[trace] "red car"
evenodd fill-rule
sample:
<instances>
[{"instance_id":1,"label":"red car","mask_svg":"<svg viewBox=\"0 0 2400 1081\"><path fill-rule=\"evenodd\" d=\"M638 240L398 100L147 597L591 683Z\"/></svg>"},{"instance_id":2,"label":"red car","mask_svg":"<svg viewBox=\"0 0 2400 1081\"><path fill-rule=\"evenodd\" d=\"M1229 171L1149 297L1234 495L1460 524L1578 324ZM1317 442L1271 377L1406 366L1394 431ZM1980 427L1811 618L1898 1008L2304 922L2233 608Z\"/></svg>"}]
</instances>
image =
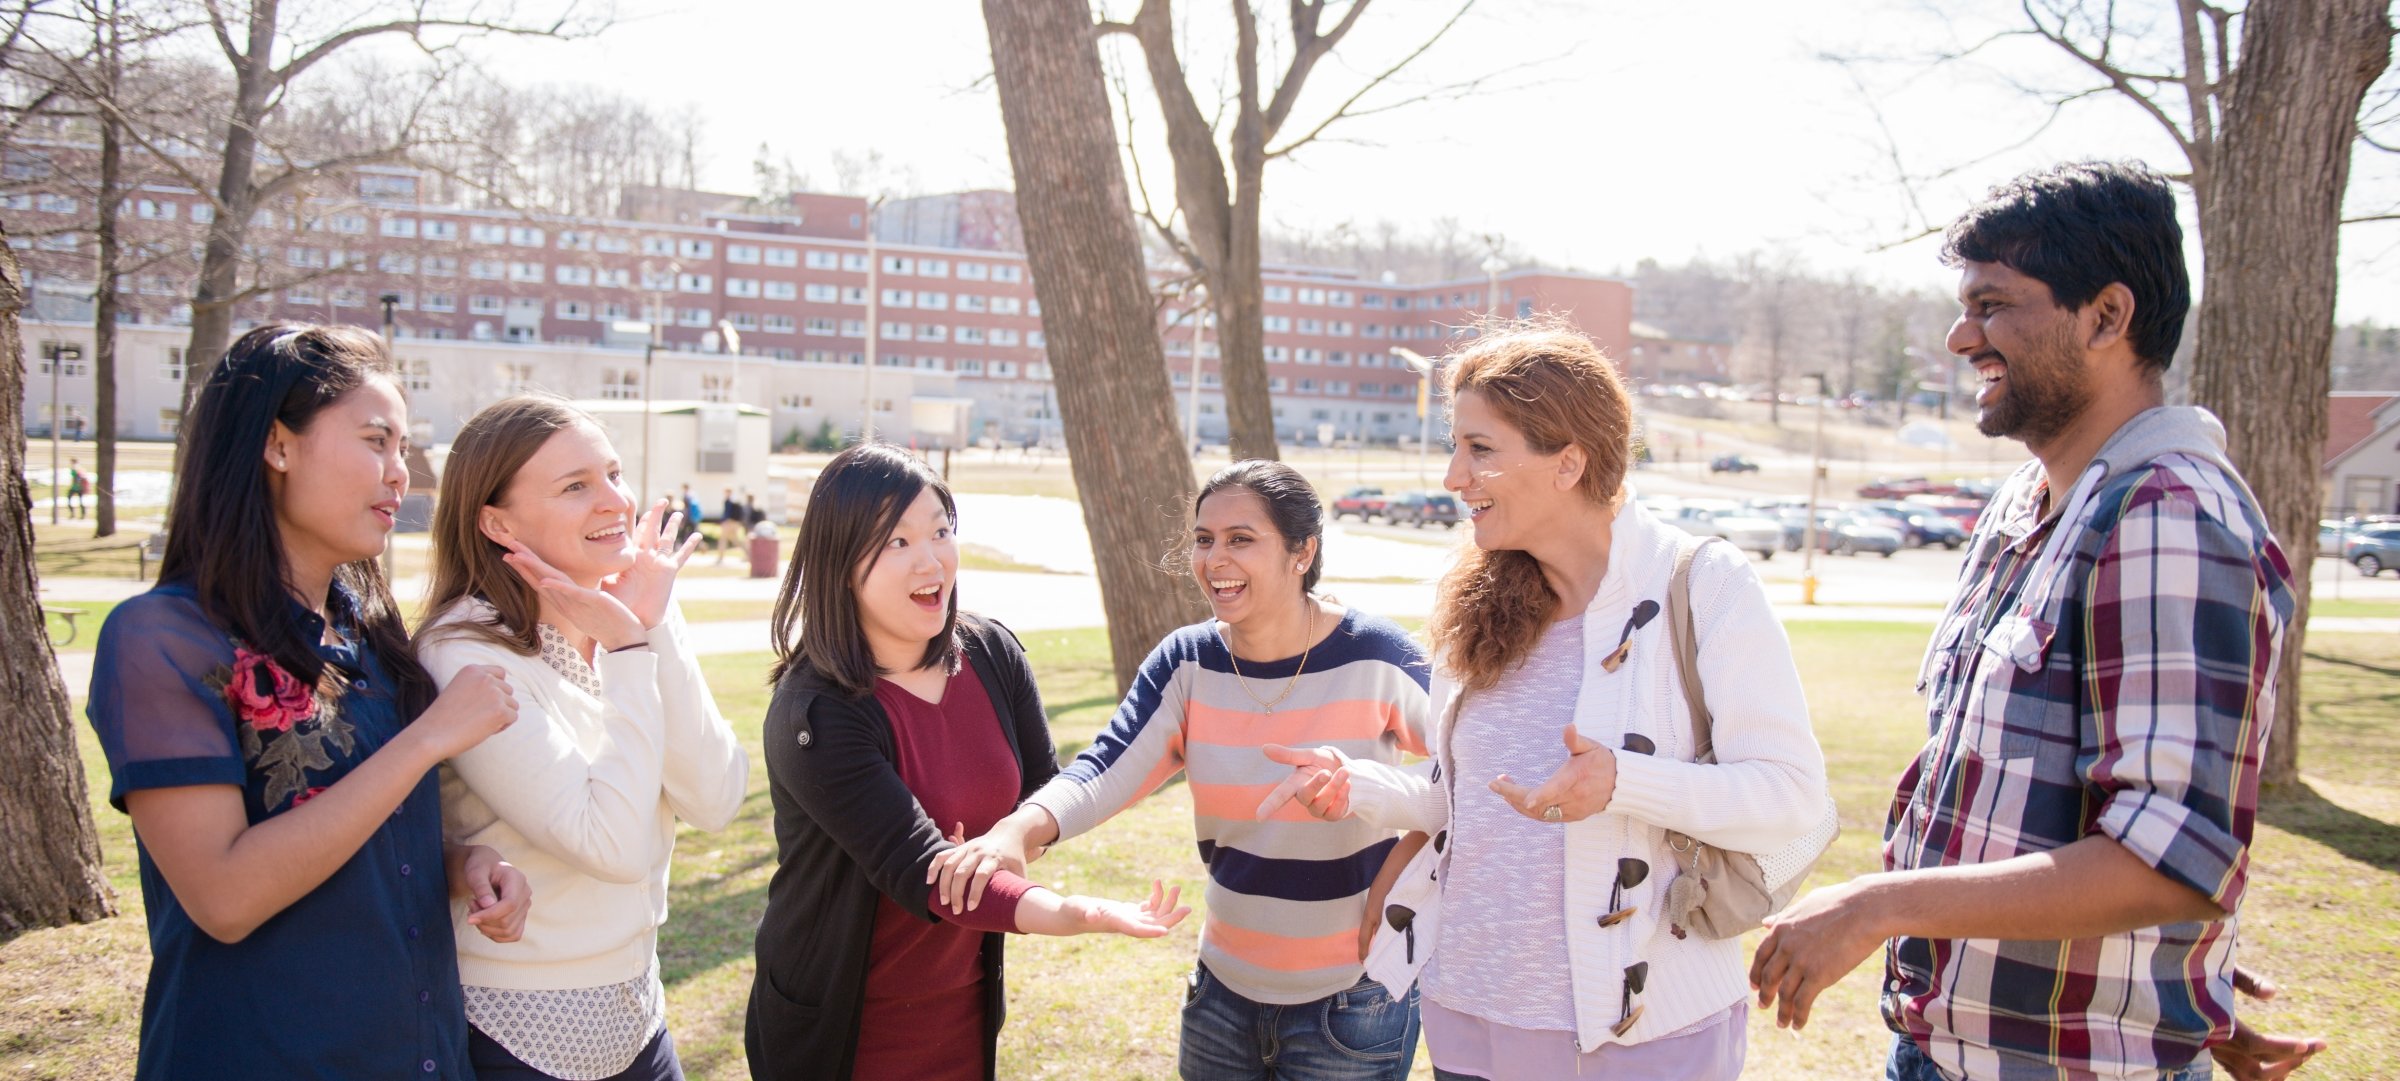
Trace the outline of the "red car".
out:
<instances>
[{"instance_id":1,"label":"red car","mask_svg":"<svg viewBox=\"0 0 2400 1081\"><path fill-rule=\"evenodd\" d=\"M1901 499L1911 495L1934 494L1940 490L1924 476L1902 478L1878 478L1875 482L1857 489L1858 498L1868 500L1890 500Z\"/></svg>"},{"instance_id":2,"label":"red car","mask_svg":"<svg viewBox=\"0 0 2400 1081\"><path fill-rule=\"evenodd\" d=\"M1336 521L1347 515L1356 517L1363 523L1385 513L1388 498L1380 487L1353 487L1333 502L1331 516Z\"/></svg>"}]
</instances>

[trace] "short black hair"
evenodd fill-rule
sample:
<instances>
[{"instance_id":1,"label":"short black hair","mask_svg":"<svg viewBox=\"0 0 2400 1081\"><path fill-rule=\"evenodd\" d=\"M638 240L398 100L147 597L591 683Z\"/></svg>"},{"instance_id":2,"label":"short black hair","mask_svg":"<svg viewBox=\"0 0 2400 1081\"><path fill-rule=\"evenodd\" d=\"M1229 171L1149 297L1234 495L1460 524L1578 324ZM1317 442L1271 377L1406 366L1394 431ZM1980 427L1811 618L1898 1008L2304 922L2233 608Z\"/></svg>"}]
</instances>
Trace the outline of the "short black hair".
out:
<instances>
[{"instance_id":1,"label":"short black hair","mask_svg":"<svg viewBox=\"0 0 2400 1081\"><path fill-rule=\"evenodd\" d=\"M1247 459L1233 463L1213 474L1194 497L1192 512L1196 519L1207 497L1227 489L1245 489L1258 496L1265 505L1275 530L1283 536L1287 551L1297 555L1310 539L1321 538L1323 531L1323 503L1309 482L1294 468L1277 460ZM1314 590L1322 574L1325 559L1321 542L1303 573L1302 587L1304 595Z\"/></svg>"},{"instance_id":2,"label":"short black hair","mask_svg":"<svg viewBox=\"0 0 2400 1081\"><path fill-rule=\"evenodd\" d=\"M889 443L862 443L833 456L813 485L795 541L795 550L771 617L772 643L778 657L768 679L775 684L796 666L812 666L828 683L853 696L869 695L882 672L867 641L854 586L854 574L862 565L870 567L910 506L923 491L932 490L955 526L957 515L955 500L946 483L918 458ZM928 640L917 666L957 672L959 660L957 645L958 604L953 587L943 630Z\"/></svg>"},{"instance_id":3,"label":"short black hair","mask_svg":"<svg viewBox=\"0 0 2400 1081\"><path fill-rule=\"evenodd\" d=\"M2058 304L2074 311L2091 302L2108 284L2121 281L2132 293L2136 307L2126 333L2137 356L2162 372L2170 365L2190 307L2191 289L2172 186L2164 176L2141 162L2079 161L2027 173L1997 187L1948 227L1941 260L1953 268L1967 261L2002 264L2046 284Z\"/></svg>"}]
</instances>

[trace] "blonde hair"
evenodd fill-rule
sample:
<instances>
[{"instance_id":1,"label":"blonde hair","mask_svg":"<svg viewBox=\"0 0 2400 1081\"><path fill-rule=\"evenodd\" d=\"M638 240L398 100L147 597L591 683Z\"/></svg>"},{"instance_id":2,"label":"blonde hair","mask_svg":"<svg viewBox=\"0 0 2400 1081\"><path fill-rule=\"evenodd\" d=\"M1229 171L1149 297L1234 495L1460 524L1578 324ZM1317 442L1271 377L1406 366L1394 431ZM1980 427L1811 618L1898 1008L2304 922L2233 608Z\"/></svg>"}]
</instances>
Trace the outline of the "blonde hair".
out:
<instances>
[{"instance_id":1,"label":"blonde hair","mask_svg":"<svg viewBox=\"0 0 2400 1081\"><path fill-rule=\"evenodd\" d=\"M1588 337L1559 325L1519 325L1489 332L1456 358L1445 380L1453 404L1461 393L1474 392L1538 454L1555 454L1570 445L1582 448L1588 461L1574 489L1595 505L1608 506L1617 500L1632 456L1632 402L1613 362ZM1444 668L1469 689L1487 689L1523 662L1555 615L1559 600L1532 555L1520 550L1489 550L1470 546L1441 581L1427 631L1434 653Z\"/></svg>"}]
</instances>

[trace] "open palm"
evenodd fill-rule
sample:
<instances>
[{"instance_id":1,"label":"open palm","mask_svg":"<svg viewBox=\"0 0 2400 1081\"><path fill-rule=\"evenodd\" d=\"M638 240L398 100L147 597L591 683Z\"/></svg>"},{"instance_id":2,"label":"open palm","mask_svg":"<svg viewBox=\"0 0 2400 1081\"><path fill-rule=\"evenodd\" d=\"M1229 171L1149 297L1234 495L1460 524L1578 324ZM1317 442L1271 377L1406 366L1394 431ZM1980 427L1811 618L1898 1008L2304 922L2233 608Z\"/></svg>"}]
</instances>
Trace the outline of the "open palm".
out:
<instances>
[{"instance_id":1,"label":"open palm","mask_svg":"<svg viewBox=\"0 0 2400 1081\"><path fill-rule=\"evenodd\" d=\"M679 546L672 543L684 517L681 513L665 514L666 499L655 502L630 533L635 555L632 566L606 580L600 588L621 602L646 630L662 624L671 601L675 578L702 540L697 531Z\"/></svg>"},{"instance_id":2,"label":"open palm","mask_svg":"<svg viewBox=\"0 0 2400 1081\"><path fill-rule=\"evenodd\" d=\"M1138 904L1083 896L1068 897L1064 904L1080 921L1087 931L1115 933L1138 938L1154 938L1163 936L1189 914L1191 908L1179 905L1180 887L1166 888L1162 882L1154 881L1150 896Z\"/></svg>"}]
</instances>

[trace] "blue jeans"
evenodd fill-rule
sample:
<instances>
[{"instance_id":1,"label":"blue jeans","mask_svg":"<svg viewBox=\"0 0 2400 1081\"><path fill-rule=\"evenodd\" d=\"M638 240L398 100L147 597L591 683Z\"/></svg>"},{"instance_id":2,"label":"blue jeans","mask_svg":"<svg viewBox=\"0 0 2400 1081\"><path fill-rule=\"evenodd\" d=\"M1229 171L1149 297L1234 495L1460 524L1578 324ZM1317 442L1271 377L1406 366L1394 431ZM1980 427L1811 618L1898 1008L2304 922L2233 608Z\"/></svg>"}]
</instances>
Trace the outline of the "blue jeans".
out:
<instances>
[{"instance_id":1,"label":"blue jeans","mask_svg":"<svg viewBox=\"0 0 2400 1081\"><path fill-rule=\"evenodd\" d=\"M1179 1071L1184 1081L1405 1081L1411 1069L1419 1036L1418 994L1413 986L1404 1002L1395 1002L1381 984L1364 978L1348 989L1298 1006L1256 1003L1227 988L1202 964L1191 977L1182 1013Z\"/></svg>"},{"instance_id":2,"label":"blue jeans","mask_svg":"<svg viewBox=\"0 0 2400 1081\"><path fill-rule=\"evenodd\" d=\"M1886 1068L1886 1081L1952 1081L1952 1077L1938 1068L1908 1035L1897 1035ZM2213 1061L2204 1053L2200 1058L2183 1068L2161 1071L2158 1081L2208 1081L2213 1075Z\"/></svg>"}]
</instances>

